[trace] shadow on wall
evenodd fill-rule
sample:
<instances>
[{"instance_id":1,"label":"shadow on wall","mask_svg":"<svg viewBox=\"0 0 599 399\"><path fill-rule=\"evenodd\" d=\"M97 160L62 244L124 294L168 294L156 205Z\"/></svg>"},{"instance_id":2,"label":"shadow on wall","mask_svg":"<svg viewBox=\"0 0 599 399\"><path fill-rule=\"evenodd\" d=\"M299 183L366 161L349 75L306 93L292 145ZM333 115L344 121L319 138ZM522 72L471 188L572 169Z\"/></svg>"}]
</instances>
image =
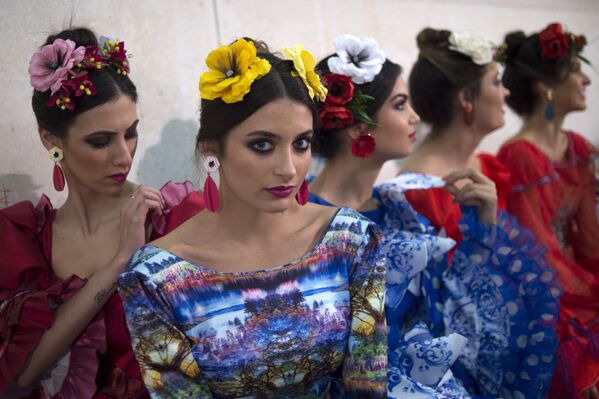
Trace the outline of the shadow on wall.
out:
<instances>
[{"instance_id":1,"label":"shadow on wall","mask_svg":"<svg viewBox=\"0 0 599 399\"><path fill-rule=\"evenodd\" d=\"M36 204L39 198L36 191L42 187L35 184L31 176L26 174L6 174L4 175L0 175L0 208L4 208L24 200L29 200Z\"/></svg>"},{"instance_id":2,"label":"shadow on wall","mask_svg":"<svg viewBox=\"0 0 599 399\"><path fill-rule=\"evenodd\" d=\"M200 172L195 159L195 139L197 132L196 122L192 120L170 120L162 130L159 143L145 150L139 166L138 171L139 183L159 188L170 179L178 183L189 179L197 188L200 177Z\"/></svg>"}]
</instances>

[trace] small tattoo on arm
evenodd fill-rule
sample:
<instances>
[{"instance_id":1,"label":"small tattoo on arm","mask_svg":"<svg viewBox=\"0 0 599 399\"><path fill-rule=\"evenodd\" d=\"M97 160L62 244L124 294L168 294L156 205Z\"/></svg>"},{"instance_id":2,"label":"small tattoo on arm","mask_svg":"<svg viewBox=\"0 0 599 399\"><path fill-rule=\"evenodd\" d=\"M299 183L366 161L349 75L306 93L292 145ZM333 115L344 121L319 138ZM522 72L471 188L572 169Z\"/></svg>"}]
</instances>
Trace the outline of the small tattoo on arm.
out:
<instances>
[{"instance_id":1,"label":"small tattoo on arm","mask_svg":"<svg viewBox=\"0 0 599 399\"><path fill-rule=\"evenodd\" d=\"M103 289L96 294L94 298L97 303L101 302L105 299L110 295L111 295L114 290L116 286L115 282L111 287L107 289Z\"/></svg>"}]
</instances>

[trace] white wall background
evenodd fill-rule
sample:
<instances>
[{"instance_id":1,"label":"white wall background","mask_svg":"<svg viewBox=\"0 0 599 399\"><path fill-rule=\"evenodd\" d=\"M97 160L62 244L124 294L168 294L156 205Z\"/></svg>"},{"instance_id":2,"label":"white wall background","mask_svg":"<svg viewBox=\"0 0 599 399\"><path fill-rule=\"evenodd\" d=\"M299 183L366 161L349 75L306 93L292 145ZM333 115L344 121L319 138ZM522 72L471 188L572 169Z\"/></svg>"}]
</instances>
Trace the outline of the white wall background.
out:
<instances>
[{"instance_id":1,"label":"white wall background","mask_svg":"<svg viewBox=\"0 0 599 399\"><path fill-rule=\"evenodd\" d=\"M52 164L39 140L30 102L31 89L27 72L30 56L42 43L47 35L72 24L89 26L98 34L108 34L124 39L131 58L132 77L140 94L138 110L141 121L139 147L130 178L135 181L157 187L169 179L179 180L190 179L198 184L199 176L194 159L194 137L197 130L198 79L203 67L203 60L212 48L241 36L249 36L264 40L274 49L301 43L319 58L333 51L333 38L344 33L375 36L389 58L401 64L408 73L417 55L415 36L424 27L476 30L498 43L506 32L517 28L528 32L541 29L549 22L560 21L576 33L584 33L591 42L584 53L594 65L599 65L599 0L298 0L84 0L22 0L0 0L0 101L2 112L0 120L0 208L24 199L35 200L44 192L59 204L65 195L55 193L52 187ZM566 126L579 131L595 144L599 146L599 90L593 85L587 89L588 111L568 116ZM481 145L482 150L494 152L503 141L519 128L519 122L513 113L508 113L506 126L485 139ZM391 162L380 177L393 175L397 165ZM597 70L584 66L593 81L599 82Z\"/></svg>"}]
</instances>

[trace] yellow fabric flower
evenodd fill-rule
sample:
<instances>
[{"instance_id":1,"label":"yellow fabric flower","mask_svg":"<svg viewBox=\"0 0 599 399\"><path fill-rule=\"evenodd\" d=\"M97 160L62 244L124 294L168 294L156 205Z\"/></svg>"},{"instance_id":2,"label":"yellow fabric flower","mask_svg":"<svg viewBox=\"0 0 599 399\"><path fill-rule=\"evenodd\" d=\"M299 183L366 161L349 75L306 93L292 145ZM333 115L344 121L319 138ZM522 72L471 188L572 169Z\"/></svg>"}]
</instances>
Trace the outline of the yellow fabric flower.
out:
<instances>
[{"instance_id":1,"label":"yellow fabric flower","mask_svg":"<svg viewBox=\"0 0 599 399\"><path fill-rule=\"evenodd\" d=\"M254 44L243 39L239 39L229 46L222 46L212 51L205 60L209 70L201 75L199 85L201 99L212 100L220 98L226 103L234 103L242 100L244 96L248 93L253 82L268 73L272 67L267 60L258 57Z\"/></svg>"},{"instance_id":2,"label":"yellow fabric flower","mask_svg":"<svg viewBox=\"0 0 599 399\"><path fill-rule=\"evenodd\" d=\"M327 94L327 90L322 83L318 74L314 70L316 65L316 61L312 53L304 49L302 45L296 44L295 46L295 50L288 48L283 48L284 53L293 63L299 77L300 76L307 87L309 94L312 99L316 98L319 101L324 102Z\"/></svg>"}]
</instances>

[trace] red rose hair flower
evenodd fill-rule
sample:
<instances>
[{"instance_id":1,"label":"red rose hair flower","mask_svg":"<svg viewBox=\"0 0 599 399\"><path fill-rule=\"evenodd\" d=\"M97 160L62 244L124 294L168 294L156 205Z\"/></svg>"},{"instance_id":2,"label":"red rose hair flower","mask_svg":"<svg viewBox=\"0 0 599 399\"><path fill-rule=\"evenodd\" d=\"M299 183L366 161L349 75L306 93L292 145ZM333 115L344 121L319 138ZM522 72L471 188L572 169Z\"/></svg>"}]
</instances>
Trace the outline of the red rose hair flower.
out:
<instances>
[{"instance_id":1,"label":"red rose hair flower","mask_svg":"<svg viewBox=\"0 0 599 399\"><path fill-rule=\"evenodd\" d=\"M557 59L569 52L569 47L570 49L568 38L563 29L562 25L558 23L553 23L539 33L540 43L543 57L552 60Z\"/></svg>"},{"instance_id":2,"label":"red rose hair flower","mask_svg":"<svg viewBox=\"0 0 599 399\"><path fill-rule=\"evenodd\" d=\"M328 89L328 93L325 101L330 104L336 104L340 105L345 104L352 100L354 93L354 85L350 77L343 75L334 73L330 73L324 76L324 84Z\"/></svg>"},{"instance_id":3,"label":"red rose hair flower","mask_svg":"<svg viewBox=\"0 0 599 399\"><path fill-rule=\"evenodd\" d=\"M325 129L340 129L344 127L348 126L354 123L354 119L352 113L346 108L341 106L337 106L325 104L325 106L321 109L319 113L322 124Z\"/></svg>"}]
</instances>

